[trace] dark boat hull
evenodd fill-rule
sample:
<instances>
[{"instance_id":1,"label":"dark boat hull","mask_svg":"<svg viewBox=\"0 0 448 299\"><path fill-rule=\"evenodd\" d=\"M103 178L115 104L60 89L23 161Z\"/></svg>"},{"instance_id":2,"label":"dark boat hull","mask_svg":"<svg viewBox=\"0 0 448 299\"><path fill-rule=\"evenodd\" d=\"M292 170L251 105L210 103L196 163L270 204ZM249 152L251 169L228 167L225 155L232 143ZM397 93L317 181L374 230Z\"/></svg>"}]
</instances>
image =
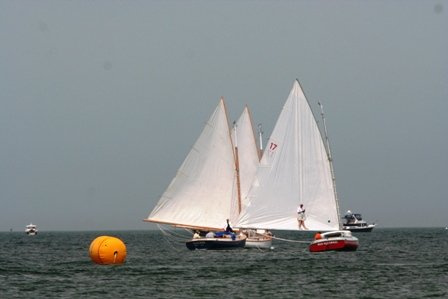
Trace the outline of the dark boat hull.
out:
<instances>
[{"instance_id":1,"label":"dark boat hull","mask_svg":"<svg viewBox=\"0 0 448 299\"><path fill-rule=\"evenodd\" d=\"M199 239L193 239L186 242L186 247L191 250L230 250L244 248L246 242L246 238L233 240L229 238L201 238Z\"/></svg>"}]
</instances>

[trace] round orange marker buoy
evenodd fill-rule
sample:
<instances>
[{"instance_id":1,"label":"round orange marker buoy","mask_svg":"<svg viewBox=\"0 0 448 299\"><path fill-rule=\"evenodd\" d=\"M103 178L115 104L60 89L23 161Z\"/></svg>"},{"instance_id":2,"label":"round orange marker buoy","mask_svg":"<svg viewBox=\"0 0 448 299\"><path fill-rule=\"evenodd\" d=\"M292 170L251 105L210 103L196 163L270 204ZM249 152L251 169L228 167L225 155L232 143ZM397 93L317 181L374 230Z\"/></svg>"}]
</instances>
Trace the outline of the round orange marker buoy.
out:
<instances>
[{"instance_id":1,"label":"round orange marker buoy","mask_svg":"<svg viewBox=\"0 0 448 299\"><path fill-rule=\"evenodd\" d=\"M90 246L89 250L89 254L93 262L100 264L120 264L124 263L126 256L126 247L124 243L119 239L114 237L108 236L100 236L93 240Z\"/></svg>"}]
</instances>

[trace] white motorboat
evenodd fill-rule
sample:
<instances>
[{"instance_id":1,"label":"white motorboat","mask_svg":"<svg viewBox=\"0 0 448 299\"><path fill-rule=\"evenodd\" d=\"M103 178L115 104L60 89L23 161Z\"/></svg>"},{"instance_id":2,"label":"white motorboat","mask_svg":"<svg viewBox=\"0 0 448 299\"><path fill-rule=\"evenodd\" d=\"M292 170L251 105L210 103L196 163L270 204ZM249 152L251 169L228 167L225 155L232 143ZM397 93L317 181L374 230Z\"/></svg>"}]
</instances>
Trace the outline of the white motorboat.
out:
<instances>
[{"instance_id":1,"label":"white motorboat","mask_svg":"<svg viewBox=\"0 0 448 299\"><path fill-rule=\"evenodd\" d=\"M376 225L375 223L369 224L365 221L362 219L362 215L358 213L352 213L349 209L343 218L345 219L345 223L343 223L343 226L344 230L348 230L354 232L371 232Z\"/></svg>"},{"instance_id":2,"label":"white motorboat","mask_svg":"<svg viewBox=\"0 0 448 299\"><path fill-rule=\"evenodd\" d=\"M38 232L37 226L31 223L30 224L26 226L25 233L28 235L36 235Z\"/></svg>"}]
</instances>

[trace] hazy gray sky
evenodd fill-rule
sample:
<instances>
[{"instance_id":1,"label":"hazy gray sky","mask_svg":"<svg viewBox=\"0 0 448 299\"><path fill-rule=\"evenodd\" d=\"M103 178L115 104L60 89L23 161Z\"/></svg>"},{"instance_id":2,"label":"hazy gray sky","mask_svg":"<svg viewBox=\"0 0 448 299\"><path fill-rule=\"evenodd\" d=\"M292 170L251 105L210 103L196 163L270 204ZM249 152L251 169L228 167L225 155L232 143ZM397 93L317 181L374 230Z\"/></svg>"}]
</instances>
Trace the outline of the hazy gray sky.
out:
<instances>
[{"instance_id":1,"label":"hazy gray sky","mask_svg":"<svg viewBox=\"0 0 448 299\"><path fill-rule=\"evenodd\" d=\"M377 221L381 227L410 226L448 226L448 140L446 132L448 128L448 1L104 1L0 1L0 231L21 230L30 222L37 223L41 230L149 229L156 226L143 222L169 183L221 97L225 97L231 118L236 120L246 103L251 108L255 123L263 123L266 141L295 79L299 79L310 101L324 103L335 165L337 185L342 211L349 209L363 213L367 220Z\"/></svg>"}]
</instances>

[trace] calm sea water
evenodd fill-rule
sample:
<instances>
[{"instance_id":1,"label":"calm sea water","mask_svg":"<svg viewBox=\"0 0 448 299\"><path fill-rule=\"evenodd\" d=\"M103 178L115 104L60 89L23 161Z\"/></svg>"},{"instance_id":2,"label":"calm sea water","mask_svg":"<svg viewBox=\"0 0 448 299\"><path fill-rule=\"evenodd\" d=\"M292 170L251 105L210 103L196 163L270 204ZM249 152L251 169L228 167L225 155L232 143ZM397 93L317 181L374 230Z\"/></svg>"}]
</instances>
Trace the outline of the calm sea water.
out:
<instances>
[{"instance_id":1,"label":"calm sea water","mask_svg":"<svg viewBox=\"0 0 448 299\"><path fill-rule=\"evenodd\" d=\"M245 249L234 251L190 251L175 237L165 235L158 231L97 232L42 232L35 236L27 236L23 233L0 233L0 298L190 298L448 298L448 231L443 228L419 229L377 229L372 232L355 234L360 240L360 246L356 252L339 252L309 253L306 244L274 240L272 250ZM127 262L120 266L104 266L93 264L89 258L88 251L91 242L99 235L110 235L120 238L127 245ZM280 238L309 240L312 234L275 233Z\"/></svg>"}]
</instances>

